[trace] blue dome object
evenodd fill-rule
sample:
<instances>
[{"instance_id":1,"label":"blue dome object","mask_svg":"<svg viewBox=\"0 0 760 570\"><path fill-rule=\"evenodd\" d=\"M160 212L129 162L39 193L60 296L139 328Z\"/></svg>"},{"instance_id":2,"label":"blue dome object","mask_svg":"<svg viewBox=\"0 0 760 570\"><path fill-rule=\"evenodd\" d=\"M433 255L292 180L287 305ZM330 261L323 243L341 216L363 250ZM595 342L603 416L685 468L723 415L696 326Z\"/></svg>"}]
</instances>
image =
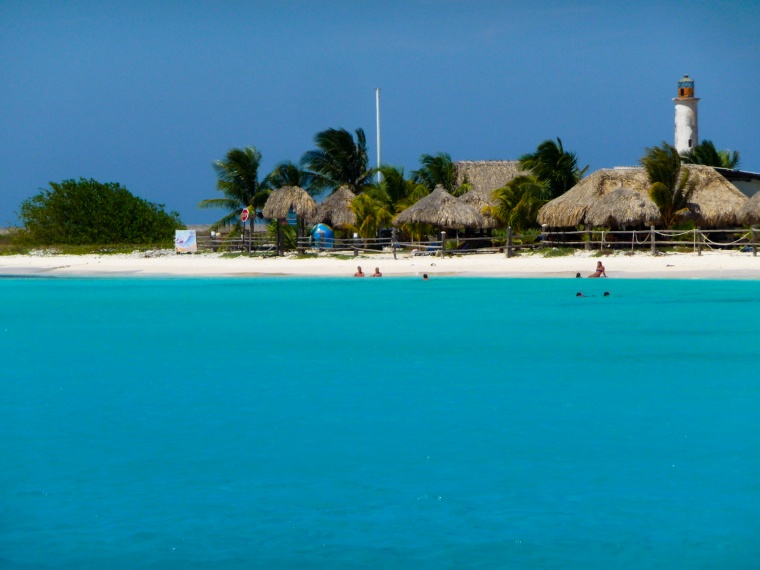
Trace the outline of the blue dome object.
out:
<instances>
[{"instance_id":1,"label":"blue dome object","mask_svg":"<svg viewBox=\"0 0 760 570\"><path fill-rule=\"evenodd\" d=\"M322 223L315 225L311 233L314 247L332 248L334 243L334 232L330 227Z\"/></svg>"}]
</instances>

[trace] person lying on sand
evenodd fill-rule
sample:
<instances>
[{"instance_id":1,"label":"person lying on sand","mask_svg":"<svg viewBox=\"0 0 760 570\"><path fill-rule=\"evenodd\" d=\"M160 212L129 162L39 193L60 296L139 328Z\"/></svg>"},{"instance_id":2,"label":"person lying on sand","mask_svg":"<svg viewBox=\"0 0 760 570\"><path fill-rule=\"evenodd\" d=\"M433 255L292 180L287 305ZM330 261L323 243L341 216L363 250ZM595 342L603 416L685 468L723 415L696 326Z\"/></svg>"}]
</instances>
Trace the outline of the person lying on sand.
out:
<instances>
[{"instance_id":1,"label":"person lying on sand","mask_svg":"<svg viewBox=\"0 0 760 570\"><path fill-rule=\"evenodd\" d=\"M592 278L607 277L605 270L605 268L600 260L597 263L596 271L592 274L587 277Z\"/></svg>"}]
</instances>

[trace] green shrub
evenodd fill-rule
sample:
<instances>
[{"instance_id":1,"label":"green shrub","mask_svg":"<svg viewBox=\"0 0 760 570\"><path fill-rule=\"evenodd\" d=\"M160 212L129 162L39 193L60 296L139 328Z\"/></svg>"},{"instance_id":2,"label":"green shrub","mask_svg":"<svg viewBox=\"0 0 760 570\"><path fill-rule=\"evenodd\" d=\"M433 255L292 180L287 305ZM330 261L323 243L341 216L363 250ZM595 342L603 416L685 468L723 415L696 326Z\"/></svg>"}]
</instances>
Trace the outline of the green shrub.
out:
<instances>
[{"instance_id":1,"label":"green shrub","mask_svg":"<svg viewBox=\"0 0 760 570\"><path fill-rule=\"evenodd\" d=\"M173 239L174 230L184 228L176 212L166 213L163 205L151 203L133 195L118 183L100 183L92 179L79 178L79 181L67 180L60 183L50 183L50 189L42 189L40 193L22 202L20 209L21 228L16 237L22 243L37 245L67 244L72 245L105 244L139 244L169 242Z\"/></svg>"}]
</instances>

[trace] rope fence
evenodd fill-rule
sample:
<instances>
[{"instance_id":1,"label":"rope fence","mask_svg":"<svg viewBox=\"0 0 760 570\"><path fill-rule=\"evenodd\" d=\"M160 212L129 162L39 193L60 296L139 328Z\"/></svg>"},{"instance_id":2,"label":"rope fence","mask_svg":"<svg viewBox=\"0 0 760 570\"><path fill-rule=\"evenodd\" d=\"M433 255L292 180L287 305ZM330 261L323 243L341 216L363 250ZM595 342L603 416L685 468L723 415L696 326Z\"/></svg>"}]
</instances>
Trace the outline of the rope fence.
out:
<instances>
[{"instance_id":1,"label":"rope fence","mask_svg":"<svg viewBox=\"0 0 760 570\"><path fill-rule=\"evenodd\" d=\"M739 249L757 254L758 244L758 228L670 230L651 228L640 230L613 230L588 228L577 230L550 231L544 228L540 233L515 234L507 227L506 235L486 236L449 235L445 232L421 241L400 241L391 237L375 238L328 238L316 239L310 236L300 237L290 242L290 246L282 250L296 250L302 254L327 253L347 254L355 256L362 254L391 253L395 256L435 256L503 253L510 257L521 251L557 248L582 248L588 250L613 251L617 250L642 251L648 250L653 254L669 249L687 247L699 255L704 249L715 250ZM264 233L255 232L242 236L230 237L199 235L197 241L199 251L254 253L259 254L278 254L277 241Z\"/></svg>"}]
</instances>

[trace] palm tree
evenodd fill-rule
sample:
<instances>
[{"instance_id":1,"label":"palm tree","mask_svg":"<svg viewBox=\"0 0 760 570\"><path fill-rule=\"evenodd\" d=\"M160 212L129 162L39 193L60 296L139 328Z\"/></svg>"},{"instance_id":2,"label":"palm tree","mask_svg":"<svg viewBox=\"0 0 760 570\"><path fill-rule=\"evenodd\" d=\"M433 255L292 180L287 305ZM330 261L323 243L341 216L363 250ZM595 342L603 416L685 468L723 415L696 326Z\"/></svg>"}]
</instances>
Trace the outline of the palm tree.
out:
<instances>
[{"instance_id":1,"label":"palm tree","mask_svg":"<svg viewBox=\"0 0 760 570\"><path fill-rule=\"evenodd\" d=\"M503 225L512 227L520 232L535 224L539 208L550 199L549 189L534 175L521 175L512 179L503 187L493 191L492 196L498 203L488 208L491 215Z\"/></svg>"},{"instance_id":2,"label":"palm tree","mask_svg":"<svg viewBox=\"0 0 760 570\"><path fill-rule=\"evenodd\" d=\"M264 205L269 191L266 185L258 181L258 173L262 158L261 154L255 147L251 146L243 149L234 148L228 151L225 160L216 160L212 164L218 179L216 185L217 189L223 193L224 197L203 200L197 206L202 209L215 208L224 208L230 212L212 225L213 229L228 226L233 226L233 232L239 232L242 228L240 217L241 210L245 208L257 208Z\"/></svg>"},{"instance_id":3,"label":"palm tree","mask_svg":"<svg viewBox=\"0 0 760 570\"><path fill-rule=\"evenodd\" d=\"M285 161L278 164L266 177L263 182L268 188L275 189L282 188L288 186L300 187L312 196L316 193L310 190L312 175L306 171L301 169L299 166L290 161Z\"/></svg>"},{"instance_id":4,"label":"palm tree","mask_svg":"<svg viewBox=\"0 0 760 570\"><path fill-rule=\"evenodd\" d=\"M659 147L647 148L645 156L641 158L640 162L645 169L651 185L649 195L659 209L665 227L670 227L680 218L689 212L688 204L694 191L694 184L690 183L690 175L688 169L682 166L680 156L675 148L664 141Z\"/></svg>"},{"instance_id":5,"label":"palm tree","mask_svg":"<svg viewBox=\"0 0 760 570\"><path fill-rule=\"evenodd\" d=\"M529 171L540 181L546 185L552 198L558 197L577 184L584 175L589 166L579 169L576 153L564 151L561 139L557 137L556 142L549 140L545 140L537 148L535 152L522 155L519 159L520 166L524 171Z\"/></svg>"},{"instance_id":6,"label":"palm tree","mask_svg":"<svg viewBox=\"0 0 760 570\"><path fill-rule=\"evenodd\" d=\"M424 154L420 156L421 169L412 172L413 179L423 184L431 191L438 185L443 186L448 192L453 194L455 192L456 174L456 168L449 154L447 153L439 153L435 155Z\"/></svg>"},{"instance_id":7,"label":"palm tree","mask_svg":"<svg viewBox=\"0 0 760 570\"><path fill-rule=\"evenodd\" d=\"M372 183L372 177L374 170L368 166L368 157L366 145L366 138L363 129L359 128L355 131L356 135L356 142L350 133L344 129L329 129L315 134L315 141L317 149L306 152L301 159L301 164L311 178L309 186L313 191L318 193L327 190L334 190L343 185L348 185L355 194L359 194Z\"/></svg>"},{"instance_id":8,"label":"palm tree","mask_svg":"<svg viewBox=\"0 0 760 570\"><path fill-rule=\"evenodd\" d=\"M384 190L392 212L399 213L429 193L427 187L422 183L413 179L406 179L404 169L387 165L380 168L382 175L382 181L378 186Z\"/></svg>"},{"instance_id":9,"label":"palm tree","mask_svg":"<svg viewBox=\"0 0 760 570\"><path fill-rule=\"evenodd\" d=\"M710 140L704 140L704 141L688 151L682 152L680 156L683 162L689 164L696 164L729 169L735 169L739 166L740 160L740 153L736 151L722 150L718 151Z\"/></svg>"},{"instance_id":10,"label":"palm tree","mask_svg":"<svg viewBox=\"0 0 760 570\"><path fill-rule=\"evenodd\" d=\"M355 228L360 237L366 238L373 238L377 236L380 229L391 222L393 217L387 195L383 189L373 189L365 192L354 199L350 206L357 219Z\"/></svg>"}]
</instances>

